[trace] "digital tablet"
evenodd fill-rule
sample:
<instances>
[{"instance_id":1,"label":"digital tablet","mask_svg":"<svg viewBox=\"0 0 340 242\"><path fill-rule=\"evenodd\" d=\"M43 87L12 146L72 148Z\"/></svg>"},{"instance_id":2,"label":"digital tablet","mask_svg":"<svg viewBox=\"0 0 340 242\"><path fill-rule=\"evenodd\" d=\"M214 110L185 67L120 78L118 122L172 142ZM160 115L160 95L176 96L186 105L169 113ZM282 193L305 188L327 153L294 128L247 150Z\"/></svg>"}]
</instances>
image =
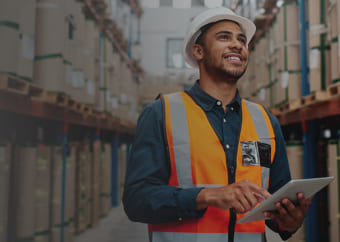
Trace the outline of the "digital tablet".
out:
<instances>
[{"instance_id":1,"label":"digital tablet","mask_svg":"<svg viewBox=\"0 0 340 242\"><path fill-rule=\"evenodd\" d=\"M321 178L299 179L290 181L273 194L272 196L265 200L239 220L237 223L243 223L261 220L268 219L263 214L263 212L276 210L275 203L282 200L284 198L288 198L294 203L298 203L297 197L297 193L302 192L307 199L323 188L329 184L335 177L323 177Z\"/></svg>"}]
</instances>

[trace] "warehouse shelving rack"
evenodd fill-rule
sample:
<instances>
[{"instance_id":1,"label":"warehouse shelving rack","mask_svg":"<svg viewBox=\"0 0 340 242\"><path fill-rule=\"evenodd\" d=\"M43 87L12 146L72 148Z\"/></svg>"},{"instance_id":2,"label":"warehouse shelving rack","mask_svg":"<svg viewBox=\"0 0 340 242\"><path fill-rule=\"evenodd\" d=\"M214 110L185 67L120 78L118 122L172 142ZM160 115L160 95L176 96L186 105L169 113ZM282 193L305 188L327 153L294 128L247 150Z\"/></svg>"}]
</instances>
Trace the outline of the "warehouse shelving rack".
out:
<instances>
[{"instance_id":1,"label":"warehouse shelving rack","mask_svg":"<svg viewBox=\"0 0 340 242\"><path fill-rule=\"evenodd\" d=\"M119 144L127 144L126 155L126 163L129 156L129 147L134 135L135 123L121 119L98 109L96 107L83 104L64 94L48 92L45 90L21 79L7 74L0 74L0 138L8 140L14 146L43 142L48 144L61 145L63 151L62 158L62 185L61 183L62 197L61 201L60 242L64 241L65 211L65 196L67 196L65 188L66 170L66 159L68 143L77 140L88 138L93 142L99 140L111 143L112 152L111 161L111 206L119 206L119 182L118 178L119 166ZM101 33L106 35L111 41L114 47L125 62L137 80L143 71L133 59L131 59L114 35L107 27L103 18L97 11L93 4L96 1L84 0L84 5L98 25ZM10 214L8 224L15 224L15 219L13 215L16 208L14 207L15 195L9 192L9 208ZM136 16L138 16L142 13L140 8L135 0L123 1L129 5ZM15 228L9 225L8 236L9 241L15 240ZM12 186L15 179L12 167L10 177L10 186ZM42 129L43 137L39 137L39 133ZM10 191L14 188L10 187Z\"/></svg>"},{"instance_id":2,"label":"warehouse shelving rack","mask_svg":"<svg viewBox=\"0 0 340 242\"><path fill-rule=\"evenodd\" d=\"M324 130L331 130L332 138L338 139L339 135L340 109L340 83L336 83L322 90L311 93L308 78L307 53L307 38L306 34L308 27L306 16L306 1L302 0L297 0L299 7L299 16L301 56L301 87L302 95L301 99L292 101L281 105L270 110L278 119L283 131L285 138L296 137L303 139L304 149L304 174L305 178L309 178L317 176L317 157L318 155L316 149ZM270 27L276 16L278 9L276 5L277 1L266 0L263 5L264 13L258 16L254 21L257 26L257 31L249 46L250 50L254 47L256 42L263 36ZM318 212L317 203L318 197L316 197L310 207L307 214L305 222L305 239L309 242L317 242L323 236L320 231L318 224L321 218ZM234 0L236 8L240 6L239 1Z\"/></svg>"}]
</instances>

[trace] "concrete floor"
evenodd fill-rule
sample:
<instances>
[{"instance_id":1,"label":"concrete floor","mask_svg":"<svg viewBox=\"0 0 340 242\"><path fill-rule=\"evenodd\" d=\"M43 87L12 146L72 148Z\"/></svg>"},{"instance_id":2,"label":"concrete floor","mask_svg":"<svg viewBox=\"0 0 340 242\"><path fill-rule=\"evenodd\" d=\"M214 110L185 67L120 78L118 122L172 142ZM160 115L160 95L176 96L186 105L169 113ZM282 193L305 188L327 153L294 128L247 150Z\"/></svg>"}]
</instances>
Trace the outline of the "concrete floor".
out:
<instances>
[{"instance_id":1,"label":"concrete floor","mask_svg":"<svg viewBox=\"0 0 340 242\"><path fill-rule=\"evenodd\" d=\"M123 210L122 206L112 209L108 215L100 221L100 225L96 228L90 229L79 235L75 237L75 242L149 242L148 238L147 225L139 223L132 222L128 219Z\"/></svg>"},{"instance_id":2,"label":"concrete floor","mask_svg":"<svg viewBox=\"0 0 340 242\"><path fill-rule=\"evenodd\" d=\"M74 242L149 242L147 228L146 224L131 222L125 214L122 206L111 209L110 213L104 218L100 221L100 225L96 228L92 228L81 234L75 237ZM266 228L266 235L268 242L277 242L282 241L277 234L272 232L270 229ZM292 239L288 241L300 241Z\"/></svg>"}]
</instances>

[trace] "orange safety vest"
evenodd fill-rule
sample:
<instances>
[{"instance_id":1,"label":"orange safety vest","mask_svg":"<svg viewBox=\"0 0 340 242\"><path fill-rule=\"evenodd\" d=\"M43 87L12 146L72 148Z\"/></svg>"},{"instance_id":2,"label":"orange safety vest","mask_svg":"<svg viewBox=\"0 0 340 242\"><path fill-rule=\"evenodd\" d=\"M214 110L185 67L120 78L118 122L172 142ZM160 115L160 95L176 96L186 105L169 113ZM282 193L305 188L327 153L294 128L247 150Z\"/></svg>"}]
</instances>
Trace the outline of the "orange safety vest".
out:
<instances>
[{"instance_id":1,"label":"orange safety vest","mask_svg":"<svg viewBox=\"0 0 340 242\"><path fill-rule=\"evenodd\" d=\"M182 188L203 187L216 187L228 185L228 175L225 151L220 141L209 122L205 113L188 94L182 92L163 96L165 115L165 127L171 165L171 173L168 185ZM195 242L224 242L228 241L229 210L224 210L209 206L203 217L199 219L191 219L175 222L149 225L149 230L152 242L172 242L176 241ZM258 141L271 145L270 162L273 162L275 151L275 137L269 116L261 105L242 100L242 123L237 153L237 161L235 175L235 182L247 179L267 189L268 185L270 168L259 166L244 166L242 161L241 141ZM235 242L262 241L265 225L265 221L257 221L235 225ZM237 220L245 215L237 214Z\"/></svg>"}]
</instances>

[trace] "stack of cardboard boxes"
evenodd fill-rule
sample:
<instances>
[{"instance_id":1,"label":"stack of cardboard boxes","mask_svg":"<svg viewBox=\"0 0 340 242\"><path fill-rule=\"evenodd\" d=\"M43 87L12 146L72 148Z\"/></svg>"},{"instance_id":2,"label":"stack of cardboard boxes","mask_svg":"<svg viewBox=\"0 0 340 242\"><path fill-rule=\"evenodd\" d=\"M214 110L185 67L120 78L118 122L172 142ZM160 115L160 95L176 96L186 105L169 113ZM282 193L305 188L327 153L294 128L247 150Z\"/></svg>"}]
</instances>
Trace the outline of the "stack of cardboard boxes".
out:
<instances>
[{"instance_id":1,"label":"stack of cardboard boxes","mask_svg":"<svg viewBox=\"0 0 340 242\"><path fill-rule=\"evenodd\" d=\"M65 242L74 242L74 236L90 227L98 227L100 216L106 216L111 208L111 144L101 145L100 141L95 141L91 150L89 144L73 142L68 145L65 168L65 190L62 189L63 173L63 148L59 146L52 146L43 144L33 145L17 146L14 153L9 143L2 142L0 148L0 184L2 195L0 201L0 235L1 241L12 241L61 242L61 228L63 228ZM62 224L62 210L64 219ZM64 196L64 204L61 202ZM8 204L10 200L14 204Z\"/></svg>"},{"instance_id":2,"label":"stack of cardboard boxes","mask_svg":"<svg viewBox=\"0 0 340 242\"><path fill-rule=\"evenodd\" d=\"M292 101L301 99L302 95L301 86L301 79L299 17L299 7L297 1L285 1L279 10L269 30L257 42L250 55L249 69L240 82L240 89L243 95L249 99L262 103L267 107L276 107ZM308 45L307 47L310 90L312 93L321 90L325 90L328 86L337 82L340 80L340 75L339 71L340 67L339 20L340 2L335 0L309 0L306 11L309 25L309 30L307 31ZM251 87L256 86L256 90L252 90L249 94L249 83L252 83ZM266 86L268 75L270 79L270 83Z\"/></svg>"},{"instance_id":3,"label":"stack of cardboard boxes","mask_svg":"<svg viewBox=\"0 0 340 242\"><path fill-rule=\"evenodd\" d=\"M17 0L5 0L0 3L0 32L2 37L0 41L0 72L18 77L22 80L28 81L50 92L61 93L81 103L91 105L111 114L120 115L116 117L136 122L137 116L137 95L138 85L132 70L128 67L125 59L121 58L119 51L128 51L128 45L122 34L113 36L121 39L122 50L114 49L111 42L104 34L100 35L98 23L88 17L92 16L85 9L84 1L68 0L28 0L22 3ZM118 96L124 92L129 98L128 102ZM122 7L126 13L129 6L123 3ZM123 25L125 31L130 29ZM126 38L130 33L125 33ZM107 16L103 12L103 17Z\"/></svg>"}]
</instances>

